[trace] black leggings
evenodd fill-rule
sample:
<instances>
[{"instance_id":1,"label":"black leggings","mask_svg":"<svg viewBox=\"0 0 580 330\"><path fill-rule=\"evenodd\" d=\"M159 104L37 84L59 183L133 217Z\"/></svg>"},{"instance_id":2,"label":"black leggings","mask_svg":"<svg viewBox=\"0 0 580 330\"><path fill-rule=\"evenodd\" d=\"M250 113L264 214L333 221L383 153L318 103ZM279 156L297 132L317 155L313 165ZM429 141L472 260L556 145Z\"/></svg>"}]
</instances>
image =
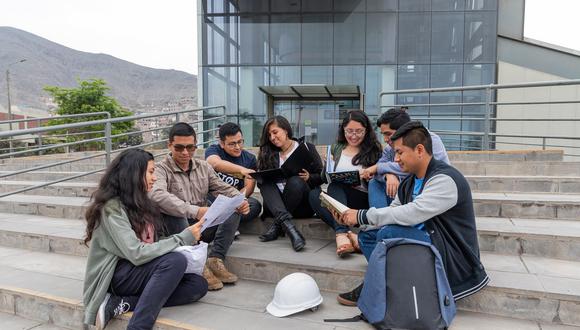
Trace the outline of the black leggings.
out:
<instances>
[{"instance_id":1,"label":"black leggings","mask_svg":"<svg viewBox=\"0 0 580 330\"><path fill-rule=\"evenodd\" d=\"M287 179L283 192L280 191L275 183L271 182L266 182L258 185L263 199L264 208L270 212L275 219L284 220L294 218L306 218L311 217L314 213L308 201L308 195L311 189L307 183L298 176L294 176Z\"/></svg>"},{"instance_id":2,"label":"black leggings","mask_svg":"<svg viewBox=\"0 0 580 330\"><path fill-rule=\"evenodd\" d=\"M194 302L202 298L208 291L208 283L202 276L194 274L184 274L187 264L187 258L178 252L170 252L143 265L137 266L126 260L122 259L118 261L110 286L110 292L114 295L122 297L129 305L129 311L133 311L133 315L126 329L151 329L153 326L162 307L182 305Z\"/></svg>"}]
</instances>

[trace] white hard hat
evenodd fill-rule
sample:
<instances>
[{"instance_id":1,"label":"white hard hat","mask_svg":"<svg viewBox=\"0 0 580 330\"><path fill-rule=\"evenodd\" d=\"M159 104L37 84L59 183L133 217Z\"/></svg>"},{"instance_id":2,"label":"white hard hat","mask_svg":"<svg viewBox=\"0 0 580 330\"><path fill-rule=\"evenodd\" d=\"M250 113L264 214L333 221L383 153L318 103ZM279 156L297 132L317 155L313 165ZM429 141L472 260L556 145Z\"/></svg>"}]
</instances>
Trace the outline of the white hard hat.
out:
<instances>
[{"instance_id":1,"label":"white hard hat","mask_svg":"<svg viewBox=\"0 0 580 330\"><path fill-rule=\"evenodd\" d=\"M269 313L277 317L283 317L309 309L313 309L322 303L323 299L319 289L314 279L310 276L304 273L297 272L289 275L280 280L276 286L273 299L266 308Z\"/></svg>"}]
</instances>

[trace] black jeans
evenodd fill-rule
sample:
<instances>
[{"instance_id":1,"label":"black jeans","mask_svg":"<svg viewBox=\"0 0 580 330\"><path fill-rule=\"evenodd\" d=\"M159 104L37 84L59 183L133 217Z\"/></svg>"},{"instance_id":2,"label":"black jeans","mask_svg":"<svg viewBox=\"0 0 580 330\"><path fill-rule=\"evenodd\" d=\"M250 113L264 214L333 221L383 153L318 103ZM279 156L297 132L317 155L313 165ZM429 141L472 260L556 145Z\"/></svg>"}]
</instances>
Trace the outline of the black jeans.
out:
<instances>
[{"instance_id":1,"label":"black jeans","mask_svg":"<svg viewBox=\"0 0 580 330\"><path fill-rule=\"evenodd\" d=\"M308 195L311 190L307 183L298 176L294 176L287 179L284 190L282 194L274 182L266 182L259 185L264 204L264 208L268 210L272 214L275 219L284 220L294 218L307 218L312 216L314 212L310 206L308 199Z\"/></svg>"},{"instance_id":2,"label":"black jeans","mask_svg":"<svg viewBox=\"0 0 580 330\"><path fill-rule=\"evenodd\" d=\"M201 237L201 241L208 243L212 243L208 252L208 257L216 257L225 260L228 251L235 238L235 232L237 231L240 221L240 214L235 213L223 223L219 225L210 227L203 231ZM164 226L163 235L167 236L179 233L189 226L197 222L197 219L189 219L163 214L162 215Z\"/></svg>"},{"instance_id":3,"label":"black jeans","mask_svg":"<svg viewBox=\"0 0 580 330\"><path fill-rule=\"evenodd\" d=\"M208 291L208 283L203 277L196 274L184 274L187 264L187 258L178 252L170 252L143 265L137 266L126 260L122 259L118 261L110 286L110 292L114 295L122 297L129 305L129 310L134 312L129 322L127 329L151 329L153 326L162 307L182 305L194 302L202 298Z\"/></svg>"},{"instance_id":4,"label":"black jeans","mask_svg":"<svg viewBox=\"0 0 580 330\"><path fill-rule=\"evenodd\" d=\"M240 222L245 222L250 221L258 217L260 214L262 210L262 204L256 199L252 197L248 197L247 200L249 204L250 208L250 212L246 215L241 215L241 219Z\"/></svg>"},{"instance_id":5,"label":"black jeans","mask_svg":"<svg viewBox=\"0 0 580 330\"><path fill-rule=\"evenodd\" d=\"M327 189L327 193L336 200L353 209L369 209L368 198L368 194L362 191L355 189L351 186L339 183L330 183ZM309 195L309 200L311 206L325 223L335 230L336 233L346 233L349 229L347 226L341 225L336 221L328 210L322 206L319 198L320 192L320 187L311 191Z\"/></svg>"}]
</instances>

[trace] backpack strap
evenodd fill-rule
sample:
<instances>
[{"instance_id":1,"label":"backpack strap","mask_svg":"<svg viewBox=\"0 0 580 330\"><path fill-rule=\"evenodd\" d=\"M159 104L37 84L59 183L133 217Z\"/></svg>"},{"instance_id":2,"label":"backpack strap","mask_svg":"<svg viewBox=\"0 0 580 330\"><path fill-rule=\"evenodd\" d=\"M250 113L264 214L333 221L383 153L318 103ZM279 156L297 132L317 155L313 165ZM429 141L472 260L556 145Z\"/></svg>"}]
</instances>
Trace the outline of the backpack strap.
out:
<instances>
[{"instance_id":1,"label":"backpack strap","mask_svg":"<svg viewBox=\"0 0 580 330\"><path fill-rule=\"evenodd\" d=\"M368 322L367 320L362 313L358 315L350 318L340 319L324 319L324 322L357 322L362 320L363 321Z\"/></svg>"}]
</instances>

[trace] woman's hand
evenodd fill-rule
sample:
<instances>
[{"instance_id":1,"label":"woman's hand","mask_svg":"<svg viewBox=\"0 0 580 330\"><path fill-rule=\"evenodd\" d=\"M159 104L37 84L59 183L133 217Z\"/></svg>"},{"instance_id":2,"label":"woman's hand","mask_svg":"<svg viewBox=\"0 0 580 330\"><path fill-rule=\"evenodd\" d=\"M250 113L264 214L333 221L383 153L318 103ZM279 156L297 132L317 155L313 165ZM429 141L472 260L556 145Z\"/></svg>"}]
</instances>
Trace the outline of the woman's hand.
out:
<instances>
[{"instance_id":1,"label":"woman's hand","mask_svg":"<svg viewBox=\"0 0 580 330\"><path fill-rule=\"evenodd\" d=\"M205 220L205 218L204 218L200 220L193 225L188 227L195 239L199 242L199 241L201 237L201 229Z\"/></svg>"},{"instance_id":2,"label":"woman's hand","mask_svg":"<svg viewBox=\"0 0 580 330\"><path fill-rule=\"evenodd\" d=\"M306 182L309 180L310 176L309 172L306 169L302 169L302 172L299 173L299 177Z\"/></svg>"}]
</instances>

